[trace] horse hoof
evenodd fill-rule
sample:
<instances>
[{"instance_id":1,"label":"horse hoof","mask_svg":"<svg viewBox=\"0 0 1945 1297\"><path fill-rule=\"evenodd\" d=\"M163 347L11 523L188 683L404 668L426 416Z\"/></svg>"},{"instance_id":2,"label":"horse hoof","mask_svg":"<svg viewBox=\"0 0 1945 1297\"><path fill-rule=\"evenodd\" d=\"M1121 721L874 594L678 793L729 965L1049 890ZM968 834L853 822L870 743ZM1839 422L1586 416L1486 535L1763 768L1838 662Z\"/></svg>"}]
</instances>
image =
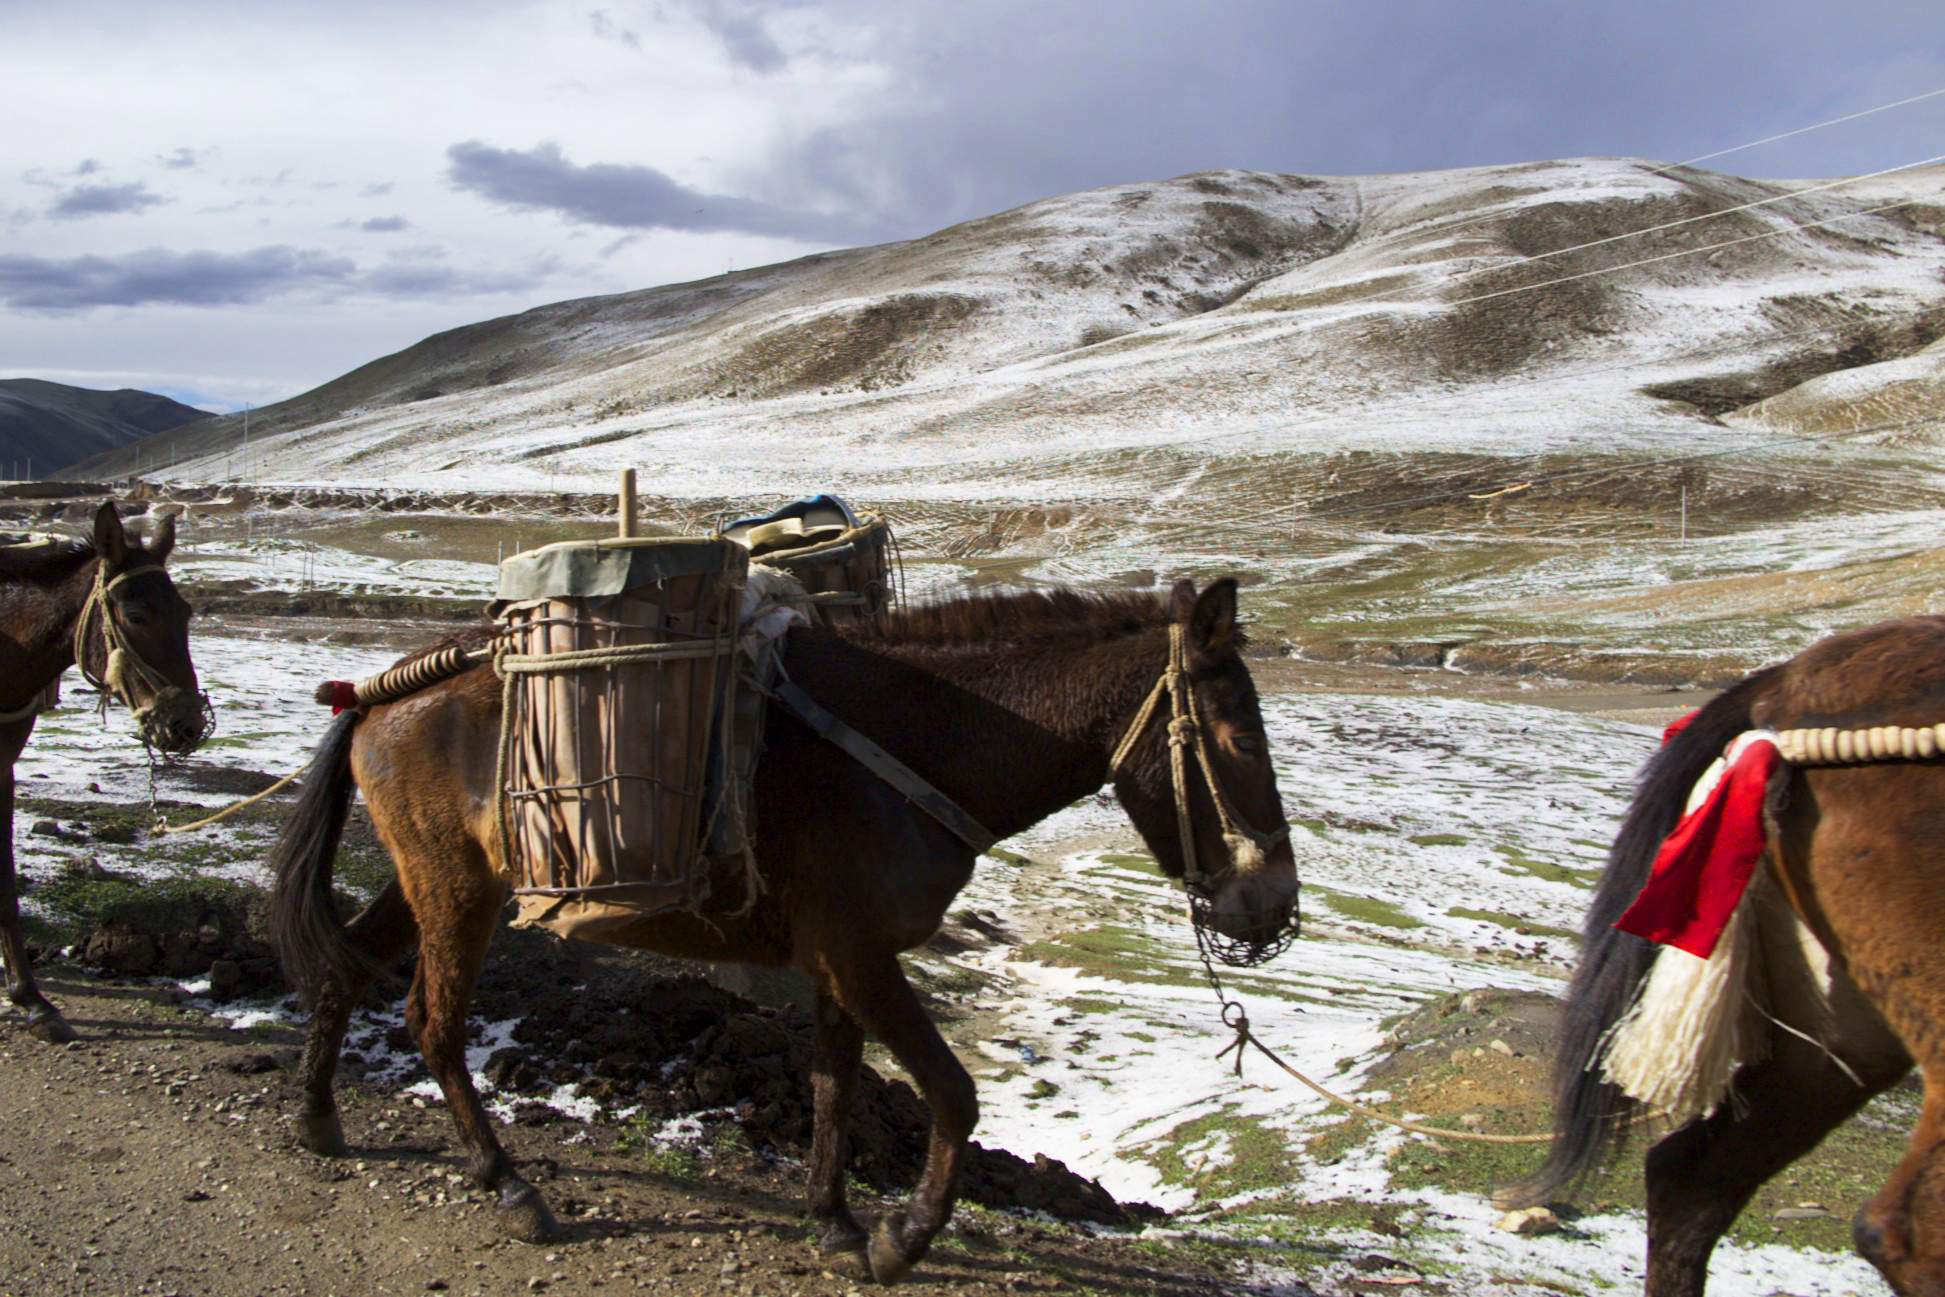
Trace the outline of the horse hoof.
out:
<instances>
[{"instance_id":1,"label":"horse hoof","mask_svg":"<svg viewBox=\"0 0 1945 1297\"><path fill-rule=\"evenodd\" d=\"M519 1183L502 1191L498 1212L502 1230L514 1241L536 1245L552 1242L560 1237L560 1228L539 1191L530 1185Z\"/></svg>"},{"instance_id":2,"label":"horse hoof","mask_svg":"<svg viewBox=\"0 0 1945 1297\"><path fill-rule=\"evenodd\" d=\"M321 1113L300 1113L292 1119L299 1145L311 1152L328 1157L346 1157L349 1153L338 1112L334 1110Z\"/></svg>"},{"instance_id":3,"label":"horse hoof","mask_svg":"<svg viewBox=\"0 0 1945 1297\"><path fill-rule=\"evenodd\" d=\"M888 1285L896 1283L910 1271L917 1258L907 1254L898 1237L898 1225L903 1219L898 1216L890 1216L881 1220L871 1236L868 1249L868 1262L872 1276L879 1284Z\"/></svg>"},{"instance_id":4,"label":"horse hoof","mask_svg":"<svg viewBox=\"0 0 1945 1297\"><path fill-rule=\"evenodd\" d=\"M66 1044L79 1040L80 1036L57 1010L50 1008L29 1016L26 1028L29 1034L45 1042L55 1044Z\"/></svg>"},{"instance_id":5,"label":"horse hoof","mask_svg":"<svg viewBox=\"0 0 1945 1297\"><path fill-rule=\"evenodd\" d=\"M840 1210L827 1219L826 1226L815 1245L819 1256L829 1256L845 1253L863 1254L867 1246L869 1235L847 1208Z\"/></svg>"},{"instance_id":6,"label":"horse hoof","mask_svg":"<svg viewBox=\"0 0 1945 1297\"><path fill-rule=\"evenodd\" d=\"M862 1240L854 1247L826 1251L820 1247L818 1261L821 1266L841 1278L854 1282L872 1282L876 1277L869 1257L867 1241Z\"/></svg>"},{"instance_id":7,"label":"horse hoof","mask_svg":"<svg viewBox=\"0 0 1945 1297\"><path fill-rule=\"evenodd\" d=\"M830 1269L848 1279L866 1281L874 1278L867 1252L870 1237L848 1210L831 1219L814 1246L820 1261Z\"/></svg>"}]
</instances>

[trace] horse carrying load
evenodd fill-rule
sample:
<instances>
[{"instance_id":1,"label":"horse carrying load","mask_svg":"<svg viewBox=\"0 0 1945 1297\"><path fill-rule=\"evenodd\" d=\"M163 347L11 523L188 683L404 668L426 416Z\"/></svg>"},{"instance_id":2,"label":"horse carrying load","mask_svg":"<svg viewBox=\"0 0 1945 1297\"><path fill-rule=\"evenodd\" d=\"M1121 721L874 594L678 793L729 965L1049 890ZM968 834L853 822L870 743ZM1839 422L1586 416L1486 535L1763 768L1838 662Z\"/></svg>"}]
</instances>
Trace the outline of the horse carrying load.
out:
<instances>
[{"instance_id":1,"label":"horse carrying load","mask_svg":"<svg viewBox=\"0 0 1945 1297\"><path fill-rule=\"evenodd\" d=\"M949 1220L977 1111L973 1081L931 1023L897 958L934 934L985 848L1109 784L1162 870L1207 898L1194 917L1255 952L1281 947L1296 925L1297 877L1255 691L1239 648L1236 581L1221 578L1201 590L1182 580L1168 594L1053 591L966 597L876 616L883 603L865 592L866 602L812 601L809 615L854 608L871 619L802 629L781 647L782 670L759 698L773 725L749 795L761 827L741 863L710 854L701 830L728 817L713 808L705 761L688 858L715 891L692 911L678 908L593 930L599 941L690 959L803 971L816 987L813 1054L819 1060L808 1176L810 1217L827 1264L862 1266L884 1284L905 1276ZM400 954L420 950L405 1017L454 1115L476 1184L497 1194L506 1233L536 1243L559 1233L541 1192L523 1179L498 1141L465 1062L466 1009L505 897L494 802L507 777L500 723L509 684L479 651L499 638L481 627L394 669L400 677L444 654L466 661L405 704L386 707L375 683L346 688L357 708L331 725L278 842L270 928L292 982L313 1008L295 1127L306 1148L339 1156L347 1151L332 1082L352 1003ZM917 1191L867 1230L847 1205L845 1143L866 1034L878 1040L910 1075L934 1119ZM643 645L680 643L689 655L662 654L663 675L702 699L752 678L742 655L782 621L806 616L788 587L763 588L764 563L749 567L737 612L735 656L717 652L720 629L698 615L735 567L730 554L686 597L647 595L657 614L590 632L596 652L635 634ZM359 791L398 876L348 925L333 905L332 866L352 796ZM813 550L861 530L842 563L886 575L896 554L862 521L802 549ZM628 884L634 853L607 879L548 877L550 887ZM1180 743L1193 743L1208 761L1171 758ZM674 662L714 663L714 674L674 671ZM1156 698L1182 695L1167 726ZM764 885L739 895L755 861ZM671 781L695 798L698 774ZM712 734L724 734L723 708L711 708ZM594 679L591 669L532 674ZM1242 828L1266 847L1241 852Z\"/></svg>"}]
</instances>

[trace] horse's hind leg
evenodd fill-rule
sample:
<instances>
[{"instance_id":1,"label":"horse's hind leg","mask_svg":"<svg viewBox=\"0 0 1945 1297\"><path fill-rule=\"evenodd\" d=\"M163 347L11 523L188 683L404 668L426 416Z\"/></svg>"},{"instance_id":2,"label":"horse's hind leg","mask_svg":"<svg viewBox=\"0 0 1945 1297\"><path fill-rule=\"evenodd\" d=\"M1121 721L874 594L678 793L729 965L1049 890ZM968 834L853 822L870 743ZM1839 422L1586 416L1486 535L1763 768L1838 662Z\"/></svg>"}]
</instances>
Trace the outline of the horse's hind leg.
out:
<instances>
[{"instance_id":1,"label":"horse's hind leg","mask_svg":"<svg viewBox=\"0 0 1945 1297\"><path fill-rule=\"evenodd\" d=\"M310 1151L328 1156L343 1156L348 1153L333 1091L335 1074L350 1015L369 984L369 978L346 984L334 974L325 977L315 998L298 1075L304 1096L294 1120L298 1142ZM415 943L418 929L397 881L393 879L346 927L351 938L376 964L390 964Z\"/></svg>"},{"instance_id":2,"label":"horse's hind leg","mask_svg":"<svg viewBox=\"0 0 1945 1297\"><path fill-rule=\"evenodd\" d=\"M420 955L406 1011L406 1021L448 1105L469 1154L469 1168L477 1184L498 1194L502 1227L517 1241L541 1243L558 1236L558 1226L539 1192L518 1175L494 1133L465 1061L468 1009L506 892L502 883L488 872L481 857L473 861L439 870L427 865L425 896L409 892L420 931ZM400 875L410 888L411 878L405 861L400 860Z\"/></svg>"},{"instance_id":3,"label":"horse's hind leg","mask_svg":"<svg viewBox=\"0 0 1945 1297\"><path fill-rule=\"evenodd\" d=\"M1648 1251L1645 1297L1701 1297L1711 1252L1757 1189L1773 1175L1815 1147L1830 1131L1909 1070L1909 1060L1869 1008L1858 1002L1844 1007L1870 1025L1867 1031L1850 1018L1852 1039L1838 1046L1855 1079L1819 1047L1781 1032L1773 1033L1771 1059L1738 1072L1732 1097L1709 1119L1692 1122L1656 1143L1646 1157Z\"/></svg>"},{"instance_id":4,"label":"horse's hind leg","mask_svg":"<svg viewBox=\"0 0 1945 1297\"><path fill-rule=\"evenodd\" d=\"M814 1123L809 1165L809 1210L814 1226L821 1228L816 1247L822 1254L865 1254L868 1238L846 1203L845 1173L848 1160L848 1130L862 1062L863 1032L832 996L820 991L817 1000L812 1066Z\"/></svg>"},{"instance_id":5,"label":"horse's hind leg","mask_svg":"<svg viewBox=\"0 0 1945 1297\"><path fill-rule=\"evenodd\" d=\"M1902 1161L1877 1195L1855 1217L1853 1231L1856 1246L1880 1271L1899 1293L1914 1297L1937 1297L1945 1292L1945 1156L1945 1089L1927 1072L1924 1106Z\"/></svg>"},{"instance_id":6,"label":"horse's hind leg","mask_svg":"<svg viewBox=\"0 0 1945 1297\"><path fill-rule=\"evenodd\" d=\"M26 1013L29 1033L49 1043L66 1043L78 1039L77 1033L40 991L31 970L25 943L19 931L18 907L12 830L14 801L13 761L25 739L24 731L16 740L0 742L0 754L7 762L4 774L0 774L0 957L4 958L10 1001Z\"/></svg>"},{"instance_id":7,"label":"horse's hind leg","mask_svg":"<svg viewBox=\"0 0 1945 1297\"><path fill-rule=\"evenodd\" d=\"M956 1196L958 1176L967 1143L978 1116L973 1081L932 1024L892 954L858 958L846 968L834 970L835 991L842 1007L889 1050L914 1079L933 1117L927 1155L921 1178L904 1208L881 1218L869 1241L868 1258L873 1275L880 1283L895 1283L925 1254L933 1237L948 1221Z\"/></svg>"}]
</instances>

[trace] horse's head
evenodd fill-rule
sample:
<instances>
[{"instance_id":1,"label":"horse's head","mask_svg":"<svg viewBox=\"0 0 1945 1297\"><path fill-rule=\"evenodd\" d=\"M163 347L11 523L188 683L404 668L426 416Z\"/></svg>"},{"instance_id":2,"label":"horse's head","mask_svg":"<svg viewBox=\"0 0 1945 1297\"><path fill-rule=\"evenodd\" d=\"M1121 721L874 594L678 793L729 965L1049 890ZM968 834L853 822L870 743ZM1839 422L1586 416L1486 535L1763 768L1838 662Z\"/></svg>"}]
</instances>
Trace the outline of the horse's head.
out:
<instances>
[{"instance_id":1,"label":"horse's head","mask_svg":"<svg viewBox=\"0 0 1945 1297\"><path fill-rule=\"evenodd\" d=\"M147 545L127 534L113 502L106 502L95 516L94 542L99 561L93 590L76 626L75 660L85 679L118 697L134 714L140 736L151 746L172 754L186 754L200 745L211 729L208 698L200 691L188 644L189 605L177 591L164 568L175 541L175 518L166 516Z\"/></svg>"},{"instance_id":2,"label":"horse's head","mask_svg":"<svg viewBox=\"0 0 1945 1297\"><path fill-rule=\"evenodd\" d=\"M1237 626L1237 582L1223 577L1198 594L1191 581L1179 581L1170 598L1170 662L1149 703L1132 722L1114 759L1117 795L1165 873L1185 881L1197 919L1243 949L1224 952L1226 962L1252 962L1278 951L1298 926L1298 877L1254 683L1240 654L1243 638Z\"/></svg>"}]
</instances>

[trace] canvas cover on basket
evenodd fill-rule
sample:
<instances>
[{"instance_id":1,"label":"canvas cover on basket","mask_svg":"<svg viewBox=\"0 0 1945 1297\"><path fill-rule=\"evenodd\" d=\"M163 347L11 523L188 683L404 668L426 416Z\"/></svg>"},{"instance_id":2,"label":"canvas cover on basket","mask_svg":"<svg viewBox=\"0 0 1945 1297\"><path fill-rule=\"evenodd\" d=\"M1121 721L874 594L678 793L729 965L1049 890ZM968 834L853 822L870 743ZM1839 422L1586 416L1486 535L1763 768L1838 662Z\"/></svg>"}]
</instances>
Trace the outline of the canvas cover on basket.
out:
<instances>
[{"instance_id":1,"label":"canvas cover on basket","mask_svg":"<svg viewBox=\"0 0 1945 1297\"><path fill-rule=\"evenodd\" d=\"M747 547L753 560L781 570L798 581L810 597L809 614L824 624L836 625L877 616L894 604L896 593L893 562L893 534L889 524L879 514L857 514L837 496L821 495L791 503L768 515L743 519L725 526L718 534Z\"/></svg>"},{"instance_id":2,"label":"canvas cover on basket","mask_svg":"<svg viewBox=\"0 0 1945 1297\"><path fill-rule=\"evenodd\" d=\"M516 555L502 563L496 613L506 625L506 710L503 718L504 844L519 906L518 925L540 924L563 936L588 935L656 913L699 907L708 896L708 863L703 850L714 724L728 710L738 677L732 658L748 554L740 545L714 538L571 541Z\"/></svg>"}]
</instances>

